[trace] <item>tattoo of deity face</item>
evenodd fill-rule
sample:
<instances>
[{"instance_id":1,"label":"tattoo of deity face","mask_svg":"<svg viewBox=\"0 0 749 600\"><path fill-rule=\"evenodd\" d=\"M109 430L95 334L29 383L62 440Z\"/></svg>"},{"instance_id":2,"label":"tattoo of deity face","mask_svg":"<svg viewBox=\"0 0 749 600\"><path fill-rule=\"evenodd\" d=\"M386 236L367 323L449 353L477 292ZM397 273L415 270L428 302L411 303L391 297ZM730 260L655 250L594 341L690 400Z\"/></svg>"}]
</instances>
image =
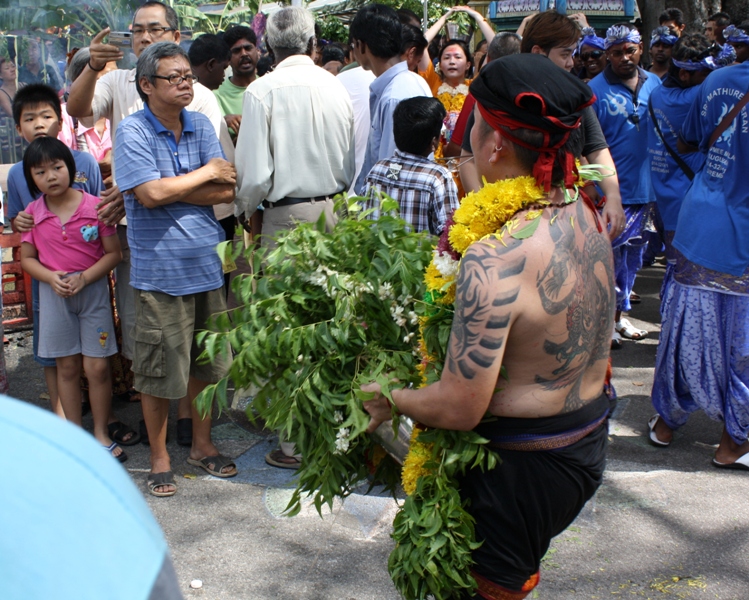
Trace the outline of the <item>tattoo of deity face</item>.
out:
<instances>
[{"instance_id":1,"label":"tattoo of deity face","mask_svg":"<svg viewBox=\"0 0 749 600\"><path fill-rule=\"evenodd\" d=\"M501 292L496 292L496 282L519 275L525 269L525 257L509 260L499 258L520 243L516 240L509 240L507 245L492 249L478 245L463 257L457 283L455 311L446 361L449 371L471 381L480 370L494 366L498 350L502 347L511 316L509 307L518 297L519 287Z\"/></svg>"},{"instance_id":2,"label":"tattoo of deity face","mask_svg":"<svg viewBox=\"0 0 749 600\"><path fill-rule=\"evenodd\" d=\"M608 357L614 306L614 277L610 242L593 227L586 224L584 212L587 208L581 200L576 205L575 225L560 215L549 231L555 246L550 262L537 276L537 288L543 307L547 314L554 315L566 311L566 328L568 336L564 342L544 341L544 351L555 358L561 365L552 372L552 377L547 378L537 375L535 381L548 390L558 390L572 385L566 399L562 412L568 412L581 407L584 403L579 394L583 373L595 362ZM577 244L576 237L581 231L584 238L582 250Z\"/></svg>"}]
</instances>

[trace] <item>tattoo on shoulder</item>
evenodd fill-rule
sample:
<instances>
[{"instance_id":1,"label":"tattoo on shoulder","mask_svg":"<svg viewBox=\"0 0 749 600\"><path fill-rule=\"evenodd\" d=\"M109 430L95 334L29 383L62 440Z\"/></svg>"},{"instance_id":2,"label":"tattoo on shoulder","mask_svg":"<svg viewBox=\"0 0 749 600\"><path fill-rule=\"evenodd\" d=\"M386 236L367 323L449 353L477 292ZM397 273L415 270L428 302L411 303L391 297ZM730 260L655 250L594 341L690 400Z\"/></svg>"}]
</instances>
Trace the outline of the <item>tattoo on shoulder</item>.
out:
<instances>
[{"instance_id":1,"label":"tattoo on shoulder","mask_svg":"<svg viewBox=\"0 0 749 600\"><path fill-rule=\"evenodd\" d=\"M502 280L508 280L521 274L525 268L525 257L504 256L518 243L508 243L508 247L490 249L479 244L463 257L457 282L455 312L446 360L449 371L466 379L473 379L481 369L487 369L493 366L504 343L511 316L511 307L518 297L520 286L512 287L505 282L498 291L498 283Z\"/></svg>"},{"instance_id":2,"label":"tattoo on shoulder","mask_svg":"<svg viewBox=\"0 0 749 600\"><path fill-rule=\"evenodd\" d=\"M563 219L556 220L558 226L550 229L555 248L549 263L538 275L537 288L543 308L550 316L566 312L567 339L561 343L545 339L544 348L546 353L556 358L561 365L552 372L552 377L536 376L536 382L550 391L572 386L566 398L562 413L575 410L583 405L579 393L584 371L597 361L608 357L614 305L614 277L610 243L596 228L586 226L583 211L587 209L578 201L576 222L585 239L581 249L577 242L575 226Z\"/></svg>"}]
</instances>

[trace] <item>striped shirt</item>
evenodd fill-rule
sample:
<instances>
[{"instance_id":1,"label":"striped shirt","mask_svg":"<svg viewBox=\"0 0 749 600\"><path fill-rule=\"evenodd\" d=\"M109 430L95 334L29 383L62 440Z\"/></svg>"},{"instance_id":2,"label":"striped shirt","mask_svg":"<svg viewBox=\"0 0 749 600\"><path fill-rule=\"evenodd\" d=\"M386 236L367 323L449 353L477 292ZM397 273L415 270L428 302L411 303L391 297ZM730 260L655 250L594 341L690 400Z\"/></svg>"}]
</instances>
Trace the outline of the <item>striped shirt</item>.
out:
<instances>
[{"instance_id":1,"label":"striped shirt","mask_svg":"<svg viewBox=\"0 0 749 600\"><path fill-rule=\"evenodd\" d=\"M434 235L441 235L447 217L459 207L457 186L450 172L444 167L433 162L425 157L407 153L396 150L393 157L377 162L367 176L367 185L365 209L375 208L370 218L375 219L379 218L379 202L376 192L382 192L399 202L400 215L415 232L428 231Z\"/></svg>"},{"instance_id":2,"label":"striped shirt","mask_svg":"<svg viewBox=\"0 0 749 600\"><path fill-rule=\"evenodd\" d=\"M214 216L213 207L176 202L163 206L149 209L140 204L131 190L146 182L187 174L207 164L212 158L224 156L214 129L209 119L201 113L181 111L183 129L178 144L171 131L165 128L146 106L141 110L124 119L116 131L114 156L118 166L117 177L119 188L123 190L128 224L128 241L131 253L131 285L136 289L161 292L173 296L181 296L217 289L223 285L223 271L215 246L224 239L224 232Z\"/></svg>"}]
</instances>

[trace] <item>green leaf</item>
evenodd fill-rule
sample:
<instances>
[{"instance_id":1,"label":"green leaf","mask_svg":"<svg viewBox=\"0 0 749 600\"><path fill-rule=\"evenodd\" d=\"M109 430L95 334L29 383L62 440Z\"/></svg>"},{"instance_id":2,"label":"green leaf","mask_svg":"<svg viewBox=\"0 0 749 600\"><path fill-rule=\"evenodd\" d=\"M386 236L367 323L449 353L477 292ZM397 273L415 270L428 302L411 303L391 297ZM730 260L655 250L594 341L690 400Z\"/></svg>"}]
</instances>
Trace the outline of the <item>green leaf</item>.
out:
<instances>
[{"instance_id":1,"label":"green leaf","mask_svg":"<svg viewBox=\"0 0 749 600\"><path fill-rule=\"evenodd\" d=\"M531 237L535 233L540 223L541 219L540 217L534 219L524 228L522 230L516 231L510 234L513 238L521 240Z\"/></svg>"}]
</instances>

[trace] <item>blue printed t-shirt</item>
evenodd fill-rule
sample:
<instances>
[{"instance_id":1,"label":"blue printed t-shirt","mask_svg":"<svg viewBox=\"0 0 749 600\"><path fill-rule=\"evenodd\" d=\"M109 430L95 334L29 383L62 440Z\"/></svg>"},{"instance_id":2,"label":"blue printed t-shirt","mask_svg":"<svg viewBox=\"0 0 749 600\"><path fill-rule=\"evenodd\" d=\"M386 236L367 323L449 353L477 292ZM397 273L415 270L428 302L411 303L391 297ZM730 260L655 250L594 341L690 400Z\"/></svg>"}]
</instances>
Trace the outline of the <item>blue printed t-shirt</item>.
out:
<instances>
[{"instance_id":1,"label":"blue printed t-shirt","mask_svg":"<svg viewBox=\"0 0 749 600\"><path fill-rule=\"evenodd\" d=\"M355 185L355 191L362 196L365 192L367 185L366 179L369 172L376 162L392 157L396 150L393 131L393 112L400 101L409 98L426 95L420 76L408 70L407 61L402 61L391 67L370 84L370 115L371 125L364 160Z\"/></svg>"},{"instance_id":2,"label":"blue printed t-shirt","mask_svg":"<svg viewBox=\"0 0 749 600\"><path fill-rule=\"evenodd\" d=\"M72 150L76 168L73 187L84 191L94 196L99 196L104 187L99 166L96 160L88 153ZM23 171L23 165L22 161L12 166L8 174L8 218L13 219L21 212L25 210L28 205L36 199L29 191Z\"/></svg>"},{"instance_id":3,"label":"blue printed t-shirt","mask_svg":"<svg viewBox=\"0 0 749 600\"><path fill-rule=\"evenodd\" d=\"M201 113L182 110L181 117L183 129L178 144L173 134L158 121L147 106L142 110L126 118L119 124L115 138L114 157L119 188L123 190L128 224L128 241L131 253L131 285L136 289L161 292L173 296L181 296L217 289L223 285L223 271L216 247L224 238L224 232L215 218L212 206L198 206L182 202L176 202L163 206L149 209L140 204L131 190L147 182L187 174L205 165L213 158L225 158L211 121Z\"/></svg>"},{"instance_id":4,"label":"blue printed t-shirt","mask_svg":"<svg viewBox=\"0 0 749 600\"><path fill-rule=\"evenodd\" d=\"M680 207L691 181L672 157L664 145L653 124L648 129L648 151L650 158L651 180L660 214L666 231L675 231ZM662 134L672 150L677 153L677 139L683 123L699 91L699 85L683 89L673 77L667 76L663 85L653 91L650 101ZM695 174L704 164L704 155L698 152L679 156Z\"/></svg>"},{"instance_id":5,"label":"blue printed t-shirt","mask_svg":"<svg viewBox=\"0 0 749 600\"><path fill-rule=\"evenodd\" d=\"M705 165L696 176L680 210L673 244L689 261L710 269L736 276L742 276L749 267L749 189L746 171L749 164L749 108L745 107L712 147L708 148L710 138L717 126L749 89L749 61L712 72L702 85L681 130L680 137L685 141L699 146L701 152L706 154Z\"/></svg>"},{"instance_id":6,"label":"blue printed t-shirt","mask_svg":"<svg viewBox=\"0 0 749 600\"><path fill-rule=\"evenodd\" d=\"M605 70L588 83L596 96L594 107L616 167L623 204L643 204L654 200L650 180L650 167L647 150L648 128L651 127L648 111L648 103L650 95L662 82L658 77L648 74L638 66L638 83L634 93L614 73L609 65Z\"/></svg>"}]
</instances>

